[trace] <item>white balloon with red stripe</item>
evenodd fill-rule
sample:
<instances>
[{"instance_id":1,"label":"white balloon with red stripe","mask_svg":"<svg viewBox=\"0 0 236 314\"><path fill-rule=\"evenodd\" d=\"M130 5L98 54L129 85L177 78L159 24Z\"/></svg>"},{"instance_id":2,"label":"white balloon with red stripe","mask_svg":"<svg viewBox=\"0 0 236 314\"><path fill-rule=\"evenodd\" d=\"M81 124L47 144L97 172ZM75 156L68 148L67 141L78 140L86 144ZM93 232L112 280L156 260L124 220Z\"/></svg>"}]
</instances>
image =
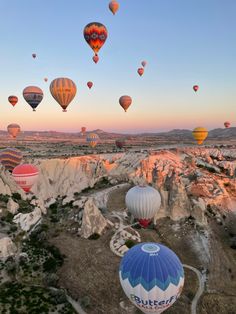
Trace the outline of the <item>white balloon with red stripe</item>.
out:
<instances>
[{"instance_id":1,"label":"white balloon with red stripe","mask_svg":"<svg viewBox=\"0 0 236 314\"><path fill-rule=\"evenodd\" d=\"M12 173L12 175L15 181L25 192L29 192L30 190L37 180L38 179L39 171L37 167L31 164L22 164L15 167Z\"/></svg>"}]
</instances>

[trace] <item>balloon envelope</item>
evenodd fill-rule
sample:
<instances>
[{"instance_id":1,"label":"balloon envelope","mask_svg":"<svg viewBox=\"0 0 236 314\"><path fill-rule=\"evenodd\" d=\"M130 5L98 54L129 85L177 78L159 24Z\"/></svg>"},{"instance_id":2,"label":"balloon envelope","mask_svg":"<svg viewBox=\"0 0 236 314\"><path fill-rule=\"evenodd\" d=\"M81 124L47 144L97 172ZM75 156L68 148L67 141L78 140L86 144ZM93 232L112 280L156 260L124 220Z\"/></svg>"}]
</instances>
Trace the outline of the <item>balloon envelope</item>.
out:
<instances>
[{"instance_id":1,"label":"balloon envelope","mask_svg":"<svg viewBox=\"0 0 236 314\"><path fill-rule=\"evenodd\" d=\"M44 78L44 81L47 82L48 80L48 78Z\"/></svg>"},{"instance_id":2,"label":"balloon envelope","mask_svg":"<svg viewBox=\"0 0 236 314\"><path fill-rule=\"evenodd\" d=\"M86 127L81 127L81 132L83 136L86 131Z\"/></svg>"},{"instance_id":3,"label":"balloon envelope","mask_svg":"<svg viewBox=\"0 0 236 314\"><path fill-rule=\"evenodd\" d=\"M87 85L89 88L90 90L92 88L93 84L90 80L88 83L87 81Z\"/></svg>"},{"instance_id":4,"label":"balloon envelope","mask_svg":"<svg viewBox=\"0 0 236 314\"><path fill-rule=\"evenodd\" d=\"M140 76L142 76L144 72L144 68L138 68L138 70L137 71Z\"/></svg>"},{"instance_id":5,"label":"balloon envelope","mask_svg":"<svg viewBox=\"0 0 236 314\"><path fill-rule=\"evenodd\" d=\"M32 55L33 58L36 58L36 54L34 52Z\"/></svg>"},{"instance_id":6,"label":"balloon envelope","mask_svg":"<svg viewBox=\"0 0 236 314\"><path fill-rule=\"evenodd\" d=\"M12 96L14 95L8 97L8 99L9 103L10 102L13 107L15 106L18 101L18 97L16 96Z\"/></svg>"},{"instance_id":7,"label":"balloon envelope","mask_svg":"<svg viewBox=\"0 0 236 314\"><path fill-rule=\"evenodd\" d=\"M194 138L200 146L200 144L202 144L207 137L208 136L208 132L206 128L202 127L197 127L193 130L192 134Z\"/></svg>"},{"instance_id":8,"label":"balloon envelope","mask_svg":"<svg viewBox=\"0 0 236 314\"><path fill-rule=\"evenodd\" d=\"M21 130L19 125L14 123L13 124L9 124L7 127L8 132L13 138L17 138L16 137L20 132Z\"/></svg>"},{"instance_id":9,"label":"balloon envelope","mask_svg":"<svg viewBox=\"0 0 236 314\"><path fill-rule=\"evenodd\" d=\"M50 90L51 94L53 97L59 104L63 109L64 113L65 112L67 107L74 98L76 94L77 90L76 85L71 79L67 78L57 78L52 81L50 85Z\"/></svg>"},{"instance_id":10,"label":"balloon envelope","mask_svg":"<svg viewBox=\"0 0 236 314\"><path fill-rule=\"evenodd\" d=\"M184 284L184 272L182 264L176 254L167 247L158 243L142 243L134 246L125 254L120 263L119 272L120 283L126 295L134 305L144 313L160 314L173 304L181 294Z\"/></svg>"},{"instance_id":11,"label":"balloon envelope","mask_svg":"<svg viewBox=\"0 0 236 314\"><path fill-rule=\"evenodd\" d=\"M141 64L144 68L145 67L147 63L146 61L142 61Z\"/></svg>"},{"instance_id":12,"label":"balloon envelope","mask_svg":"<svg viewBox=\"0 0 236 314\"><path fill-rule=\"evenodd\" d=\"M104 44L107 38L108 34L106 27L102 24L97 22L93 22L88 24L87 24L84 29L84 37L86 41L94 52L96 54L98 53L101 48Z\"/></svg>"},{"instance_id":13,"label":"balloon envelope","mask_svg":"<svg viewBox=\"0 0 236 314\"><path fill-rule=\"evenodd\" d=\"M109 4L109 8L111 12L115 15L119 8L119 4L116 0L112 0Z\"/></svg>"},{"instance_id":14,"label":"balloon envelope","mask_svg":"<svg viewBox=\"0 0 236 314\"><path fill-rule=\"evenodd\" d=\"M193 88L194 91L197 92L199 88L199 86L198 85L194 85Z\"/></svg>"},{"instance_id":15,"label":"balloon envelope","mask_svg":"<svg viewBox=\"0 0 236 314\"><path fill-rule=\"evenodd\" d=\"M35 166L31 164L23 164L16 166L13 170L12 175L15 181L25 192L29 192L31 188L37 180L39 172L38 168Z\"/></svg>"},{"instance_id":16,"label":"balloon envelope","mask_svg":"<svg viewBox=\"0 0 236 314\"><path fill-rule=\"evenodd\" d=\"M224 122L224 124L225 128L229 128L231 124L229 121L228 121Z\"/></svg>"},{"instance_id":17,"label":"balloon envelope","mask_svg":"<svg viewBox=\"0 0 236 314\"><path fill-rule=\"evenodd\" d=\"M33 111L36 111L37 106L39 105L42 100L44 95L42 90L39 87L35 86L27 86L23 91L23 96L26 101L33 109Z\"/></svg>"},{"instance_id":18,"label":"balloon envelope","mask_svg":"<svg viewBox=\"0 0 236 314\"><path fill-rule=\"evenodd\" d=\"M125 143L125 141L123 140L116 140L115 143L117 147L117 148L122 149L124 147Z\"/></svg>"},{"instance_id":19,"label":"balloon envelope","mask_svg":"<svg viewBox=\"0 0 236 314\"><path fill-rule=\"evenodd\" d=\"M125 198L126 207L127 207L129 211L133 216L139 220L141 225L145 226L147 221L153 218L158 211L160 207L161 203L161 197L159 192L155 189L149 186L136 186L128 190L128 191Z\"/></svg>"},{"instance_id":20,"label":"balloon envelope","mask_svg":"<svg viewBox=\"0 0 236 314\"><path fill-rule=\"evenodd\" d=\"M89 146L93 148L96 147L97 144L99 140L99 136L95 133L90 133L90 135L89 133L87 137L87 141L89 145Z\"/></svg>"},{"instance_id":21,"label":"balloon envelope","mask_svg":"<svg viewBox=\"0 0 236 314\"><path fill-rule=\"evenodd\" d=\"M132 102L132 98L130 96L126 95L122 96L119 98L119 100L120 106L124 109L125 113L129 107L130 106Z\"/></svg>"},{"instance_id":22,"label":"balloon envelope","mask_svg":"<svg viewBox=\"0 0 236 314\"><path fill-rule=\"evenodd\" d=\"M15 148L5 148L0 151L0 161L1 163L7 170L12 171L15 167L21 163L23 156L20 150L19 150Z\"/></svg>"}]
</instances>

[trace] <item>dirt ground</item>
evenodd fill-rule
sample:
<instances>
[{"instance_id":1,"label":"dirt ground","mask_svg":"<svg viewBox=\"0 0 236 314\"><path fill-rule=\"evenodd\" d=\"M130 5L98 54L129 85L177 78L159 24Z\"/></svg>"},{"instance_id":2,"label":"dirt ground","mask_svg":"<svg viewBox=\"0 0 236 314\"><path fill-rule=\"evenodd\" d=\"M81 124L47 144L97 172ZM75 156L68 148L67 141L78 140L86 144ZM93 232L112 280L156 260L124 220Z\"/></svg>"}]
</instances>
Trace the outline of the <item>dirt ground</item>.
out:
<instances>
[{"instance_id":1,"label":"dirt ground","mask_svg":"<svg viewBox=\"0 0 236 314\"><path fill-rule=\"evenodd\" d=\"M89 314L114 314L129 313L121 310L119 303L124 300L127 304L127 299L122 290L119 280L118 274L120 258L113 254L109 247L109 242L113 234L113 230L109 230L97 240L88 240L63 232L57 237L51 240L61 251L67 257L64 264L58 273L60 280L60 285L68 290L74 299L83 300L85 296L90 298L89 306L84 310ZM211 248L211 262L206 266L192 244L193 239L199 237L199 231L193 227L191 222L180 225L176 230L175 225L177 224L166 218L158 221L157 230L142 229L138 230L141 235L142 241L149 241L160 242L166 245L176 252L182 262L197 268L200 270L204 268L208 267L209 271L209 279L207 286L210 292L204 294L199 304L198 309L198 314L231 314L236 313L236 281L234 275L235 269L235 251L229 248L228 242L223 235L224 233L218 225L210 224L211 232L210 238ZM191 270L185 270L185 286L181 297L170 309L165 312L171 314L189 314L191 302L198 288L198 281L196 276ZM108 210L110 211L125 208L125 194L128 188L121 188L111 192L108 202ZM139 313L134 310L130 313Z\"/></svg>"}]
</instances>

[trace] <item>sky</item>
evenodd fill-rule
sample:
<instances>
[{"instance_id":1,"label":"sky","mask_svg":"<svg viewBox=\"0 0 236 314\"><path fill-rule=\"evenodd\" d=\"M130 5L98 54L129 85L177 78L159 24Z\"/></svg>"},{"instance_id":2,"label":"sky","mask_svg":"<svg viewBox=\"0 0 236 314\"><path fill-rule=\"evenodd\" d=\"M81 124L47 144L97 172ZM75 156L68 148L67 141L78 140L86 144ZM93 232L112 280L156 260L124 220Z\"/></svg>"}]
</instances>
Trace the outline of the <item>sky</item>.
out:
<instances>
[{"instance_id":1,"label":"sky","mask_svg":"<svg viewBox=\"0 0 236 314\"><path fill-rule=\"evenodd\" d=\"M23 130L51 130L71 132L78 132L83 125L89 130L98 129L124 133L157 132L175 129L192 129L197 126L203 126L209 129L223 127L224 121L229 120L232 126L236 125L236 0L118 0L120 8L114 17L108 8L109 0L0 0L0 129L4 131L9 123L18 123ZM51 95L49 89L50 82L57 77L69 77L77 84L77 93L65 114ZM95 21L104 24L108 31L108 39L99 52L100 61L96 64L92 61L93 52L84 39L83 32L85 25ZM22 95L23 88L31 85L38 86L44 91L44 98L34 113L31 108L25 101ZM119 104L119 98L124 94L132 97L132 104L126 114ZM14 108L8 103L8 95L16 95L20 100ZM142 78L136 73L143 60L148 61ZM91 81L95 84L90 91L87 86L87 81ZM199 85L199 90L196 94L192 88L195 84ZM32 59L32 53L36 53L38 58ZM49 82L43 81L46 76Z\"/></svg>"}]
</instances>

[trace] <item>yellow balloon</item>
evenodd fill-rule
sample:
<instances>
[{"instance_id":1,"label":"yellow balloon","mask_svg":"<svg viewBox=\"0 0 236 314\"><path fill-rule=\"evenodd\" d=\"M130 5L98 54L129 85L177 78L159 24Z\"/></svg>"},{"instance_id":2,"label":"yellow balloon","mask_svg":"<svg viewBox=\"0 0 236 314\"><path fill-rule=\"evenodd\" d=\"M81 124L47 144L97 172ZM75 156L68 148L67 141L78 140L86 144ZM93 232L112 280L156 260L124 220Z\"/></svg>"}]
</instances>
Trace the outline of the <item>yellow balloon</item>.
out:
<instances>
[{"instance_id":1,"label":"yellow balloon","mask_svg":"<svg viewBox=\"0 0 236 314\"><path fill-rule=\"evenodd\" d=\"M192 134L194 138L200 146L200 144L202 144L207 137L208 136L208 132L206 128L202 127L197 127L193 130Z\"/></svg>"}]
</instances>

